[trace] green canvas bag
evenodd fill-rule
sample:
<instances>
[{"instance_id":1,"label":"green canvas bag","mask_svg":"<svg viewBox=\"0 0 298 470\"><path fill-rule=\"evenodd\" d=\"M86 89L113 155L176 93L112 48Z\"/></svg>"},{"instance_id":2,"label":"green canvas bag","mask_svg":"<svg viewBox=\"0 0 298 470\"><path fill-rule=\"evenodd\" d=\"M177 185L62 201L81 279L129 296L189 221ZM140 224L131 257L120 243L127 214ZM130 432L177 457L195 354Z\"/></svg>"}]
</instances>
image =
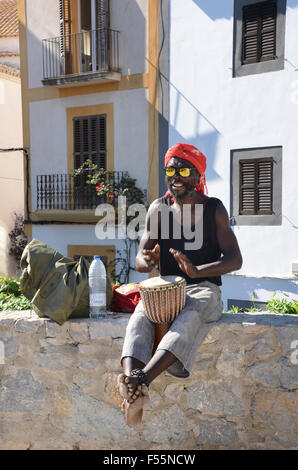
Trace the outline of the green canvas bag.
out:
<instances>
[{"instance_id":1,"label":"green canvas bag","mask_svg":"<svg viewBox=\"0 0 298 470\"><path fill-rule=\"evenodd\" d=\"M32 303L34 311L41 317L48 317L61 325L69 318L83 318L89 317L89 296L88 273L90 265L87 259L81 256L78 261L65 257L40 240L33 239L25 248L22 254L20 265L22 270L20 286L23 295ZM107 305L109 305L111 298L111 286L107 279Z\"/></svg>"}]
</instances>

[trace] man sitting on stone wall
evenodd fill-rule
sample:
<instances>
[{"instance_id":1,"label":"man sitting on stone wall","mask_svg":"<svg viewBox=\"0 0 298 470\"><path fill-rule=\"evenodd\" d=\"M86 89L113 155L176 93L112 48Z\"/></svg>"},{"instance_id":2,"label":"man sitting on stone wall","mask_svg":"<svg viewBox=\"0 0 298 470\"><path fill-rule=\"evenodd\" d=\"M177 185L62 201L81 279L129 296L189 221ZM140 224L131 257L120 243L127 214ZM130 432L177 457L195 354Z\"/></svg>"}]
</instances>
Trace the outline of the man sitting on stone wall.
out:
<instances>
[{"instance_id":1,"label":"man sitting on stone wall","mask_svg":"<svg viewBox=\"0 0 298 470\"><path fill-rule=\"evenodd\" d=\"M150 273L154 267L159 268L160 275L175 275L184 277L187 281L185 306L173 322L152 356L155 333L155 325L145 315L141 300L128 323L121 359L123 373L118 376L119 390L124 399L126 422L129 426L135 426L141 423L144 405L149 401L148 387L150 383L164 371L181 378L189 376L198 349L207 333L206 324L219 320L222 314L221 283L221 275L242 268L242 258L236 238L230 227L228 214L220 200L206 195L206 182L205 178L206 158L197 148L191 145L178 143L167 151L165 158L165 178L168 190L165 196L156 200L150 205L145 222L145 230L140 243L135 265L139 272ZM198 204L202 207L203 232L201 247L194 249L185 249L191 240L183 235L179 238L174 237L172 222L168 235L162 237L163 207L170 207L174 219L179 220L184 229L193 230L195 234L199 224L196 216ZM187 227L183 214L190 207L190 216Z\"/></svg>"}]
</instances>

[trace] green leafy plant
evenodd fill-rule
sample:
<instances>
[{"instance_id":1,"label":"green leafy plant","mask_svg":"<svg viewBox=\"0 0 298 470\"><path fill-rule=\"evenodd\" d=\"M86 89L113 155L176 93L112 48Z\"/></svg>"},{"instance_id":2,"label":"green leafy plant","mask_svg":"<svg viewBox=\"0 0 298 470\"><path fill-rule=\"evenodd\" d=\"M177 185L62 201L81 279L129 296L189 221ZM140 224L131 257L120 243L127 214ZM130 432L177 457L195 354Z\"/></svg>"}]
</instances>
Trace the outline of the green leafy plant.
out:
<instances>
[{"instance_id":1,"label":"green leafy plant","mask_svg":"<svg viewBox=\"0 0 298 470\"><path fill-rule=\"evenodd\" d=\"M115 181L113 172L109 172L103 168L100 168L89 159L88 159L77 169L73 171L73 177L84 176L86 184L93 185L99 197L104 197L107 203L117 206L117 201L119 196L126 196L126 206L137 203L142 204L147 208L148 207L147 198L147 193L136 186L136 180L130 177L126 171L118 182ZM116 258L108 265L111 273L112 282L123 283L128 283L131 271L135 271L135 268L130 264L132 248L136 249L139 240L132 240L128 238L123 240L124 246L124 250L117 250ZM126 225L134 217L126 216ZM116 265L117 267L117 275L116 272ZM118 217L117 210L116 217Z\"/></svg>"},{"instance_id":2,"label":"green leafy plant","mask_svg":"<svg viewBox=\"0 0 298 470\"><path fill-rule=\"evenodd\" d=\"M248 312L252 313L255 312L259 312L263 311L262 309L254 307L255 306L252 306L248 308L247 311Z\"/></svg>"},{"instance_id":3,"label":"green leafy plant","mask_svg":"<svg viewBox=\"0 0 298 470\"><path fill-rule=\"evenodd\" d=\"M267 303L266 307L266 311L283 314L298 314L298 301L293 300L289 299L289 294L283 293L284 297L288 298L276 298L276 292L274 292L273 297ZM253 306L247 309L243 309L233 305L230 309L223 312L224 313L230 313L235 314L245 312L251 312L249 313L258 312L263 312L263 310L255 307L254 298L254 293L251 291L251 295Z\"/></svg>"},{"instance_id":4,"label":"green leafy plant","mask_svg":"<svg viewBox=\"0 0 298 470\"><path fill-rule=\"evenodd\" d=\"M138 240L132 240L128 238L122 240L124 247L123 251L117 249L117 253L115 258L109 263L109 267L111 274L112 281L113 285L125 284L130 282L130 274L132 271L136 271L135 267L131 266L130 262L132 250L134 249L134 256L137 252ZM116 265L117 267L117 275L116 272Z\"/></svg>"},{"instance_id":5,"label":"green leafy plant","mask_svg":"<svg viewBox=\"0 0 298 470\"><path fill-rule=\"evenodd\" d=\"M298 314L298 301L290 300L289 302L286 298L281 298L277 299L276 296L276 292L275 292L271 300L268 301L266 307L268 311L271 311L276 313L289 314ZM284 293L283 294L285 297L289 297L288 294Z\"/></svg>"},{"instance_id":6,"label":"green leafy plant","mask_svg":"<svg viewBox=\"0 0 298 470\"><path fill-rule=\"evenodd\" d=\"M246 310L251 313L256 312L260 312L263 310L261 309L256 307L255 304L255 300L254 293L252 290L251 295L251 300L253 305Z\"/></svg>"},{"instance_id":7,"label":"green leafy plant","mask_svg":"<svg viewBox=\"0 0 298 470\"><path fill-rule=\"evenodd\" d=\"M239 313L243 313L243 309L238 307L239 306L235 306L233 305L227 310L222 312L225 313L229 313L234 314Z\"/></svg>"},{"instance_id":8,"label":"green leafy plant","mask_svg":"<svg viewBox=\"0 0 298 470\"><path fill-rule=\"evenodd\" d=\"M5 276L0 276L0 310L27 310L32 308L31 304L25 296L21 293L20 286L20 279L16 277L12 278Z\"/></svg>"},{"instance_id":9,"label":"green leafy plant","mask_svg":"<svg viewBox=\"0 0 298 470\"><path fill-rule=\"evenodd\" d=\"M118 183L114 181L114 173L103 168L100 168L89 159L88 159L77 169L73 171L73 177L76 177L80 175L84 175L86 179L86 184L94 185L96 191L98 196L104 196L107 198L107 202L114 204L116 199L120 196L127 196L127 205L134 203L146 204L146 192L139 189L136 185L136 180L129 176L128 172L125 172Z\"/></svg>"}]
</instances>

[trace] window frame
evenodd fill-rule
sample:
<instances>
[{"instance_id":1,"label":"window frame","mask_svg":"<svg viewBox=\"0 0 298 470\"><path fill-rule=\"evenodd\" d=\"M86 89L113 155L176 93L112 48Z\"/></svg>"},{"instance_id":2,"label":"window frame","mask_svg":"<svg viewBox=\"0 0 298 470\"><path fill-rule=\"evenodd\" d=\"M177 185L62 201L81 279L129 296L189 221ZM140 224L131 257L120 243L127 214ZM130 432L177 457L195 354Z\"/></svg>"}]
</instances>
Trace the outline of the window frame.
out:
<instances>
[{"instance_id":1,"label":"window frame","mask_svg":"<svg viewBox=\"0 0 298 470\"><path fill-rule=\"evenodd\" d=\"M262 157L262 158L241 159L239 161L239 181L239 215L273 215L273 157ZM259 189L267 189L270 188L271 202L270 200L271 209L270 211L258 210L259 196ZM254 203L254 213L245 212L242 207L243 201L243 190L246 189L253 190L254 196L253 195ZM270 186L263 182L259 185L258 181L260 172L260 163L270 163L270 171L271 173ZM243 173L242 169L245 163L249 163L254 165L254 183L243 183L242 177Z\"/></svg>"},{"instance_id":2,"label":"window frame","mask_svg":"<svg viewBox=\"0 0 298 470\"><path fill-rule=\"evenodd\" d=\"M243 39L243 7L244 7L258 3L262 3L268 0L263 0L259 2L255 0L234 0L234 36L233 59L233 78L254 74L276 71L284 69L285 51L285 32L286 0L277 0L276 35L276 59L243 64L242 61Z\"/></svg>"},{"instance_id":3,"label":"window frame","mask_svg":"<svg viewBox=\"0 0 298 470\"><path fill-rule=\"evenodd\" d=\"M72 107L66 109L67 133L68 174L72 173L74 169L74 143L73 122L73 118L96 115L106 115L106 171L114 171L114 103L108 103L100 105L93 105L81 107Z\"/></svg>"},{"instance_id":4,"label":"window frame","mask_svg":"<svg viewBox=\"0 0 298 470\"><path fill-rule=\"evenodd\" d=\"M116 249L115 245L99 245L101 246L93 245L68 245L67 247L68 257L73 258L76 256L93 256L98 255L107 258L107 269L106 267L107 274L111 282L113 279L113 271L114 267L111 263L115 261L116 253Z\"/></svg>"},{"instance_id":5,"label":"window frame","mask_svg":"<svg viewBox=\"0 0 298 470\"><path fill-rule=\"evenodd\" d=\"M282 146L276 146L274 147L268 147L245 149L235 149L231 150L231 200L230 198L231 204L230 212L232 220L232 225L282 225ZM272 214L240 214L240 160L267 160L271 157L273 161L272 198Z\"/></svg>"},{"instance_id":6,"label":"window frame","mask_svg":"<svg viewBox=\"0 0 298 470\"><path fill-rule=\"evenodd\" d=\"M82 116L77 116L73 117L73 133L74 145L73 143L74 151L73 155L74 161L74 168L76 169L80 167L87 159L91 159L93 164L97 164L98 168L102 168L106 169L107 159L106 139L107 133L106 125L107 123L107 118L106 114L92 114L94 115ZM96 151L92 151L91 144L91 130L92 122L96 121L96 126L101 127L104 122L104 149L101 149L101 140L102 138L100 134L96 140ZM85 151L82 149L79 151L76 150L76 123L79 123L79 132L80 146L82 147L84 143L83 140L83 135L84 133L82 129L83 125L83 121L87 121L88 125L88 151ZM78 157L81 161L79 166L75 165ZM88 152L88 155L84 159L83 154ZM105 161L103 165L100 164L102 159ZM98 157L99 162L96 162L96 157Z\"/></svg>"}]
</instances>

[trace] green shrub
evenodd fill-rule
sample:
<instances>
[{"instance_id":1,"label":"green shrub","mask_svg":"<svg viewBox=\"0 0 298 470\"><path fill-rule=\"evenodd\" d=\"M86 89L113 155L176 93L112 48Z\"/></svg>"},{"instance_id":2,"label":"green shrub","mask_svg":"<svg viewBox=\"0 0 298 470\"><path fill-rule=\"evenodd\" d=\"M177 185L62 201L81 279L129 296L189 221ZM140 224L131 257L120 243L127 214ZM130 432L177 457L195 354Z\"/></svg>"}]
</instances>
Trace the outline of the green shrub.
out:
<instances>
[{"instance_id":1,"label":"green shrub","mask_svg":"<svg viewBox=\"0 0 298 470\"><path fill-rule=\"evenodd\" d=\"M267 302L267 310L277 313L288 314L298 314L298 301L290 300L289 302L287 299L283 298L279 299L275 298L276 294L275 292L272 298L272 299ZM288 295L284 293L285 296L288 297Z\"/></svg>"},{"instance_id":2,"label":"green shrub","mask_svg":"<svg viewBox=\"0 0 298 470\"><path fill-rule=\"evenodd\" d=\"M0 276L0 311L7 310L27 310L32 308L31 304L25 296L21 293L20 286L20 279L16 277L14 278L9 278L5 276Z\"/></svg>"},{"instance_id":3,"label":"green shrub","mask_svg":"<svg viewBox=\"0 0 298 470\"><path fill-rule=\"evenodd\" d=\"M285 299L287 298L276 299L276 292L273 296L267 303L266 308L267 313L269 311L276 313L287 314L298 314L298 301L290 300ZM249 313L258 312L262 312L263 310L256 308L254 304L254 298L252 295L253 306L245 310L234 305L228 310L222 313L236 313L251 312ZM284 297L289 297L287 293L283 293Z\"/></svg>"}]
</instances>

